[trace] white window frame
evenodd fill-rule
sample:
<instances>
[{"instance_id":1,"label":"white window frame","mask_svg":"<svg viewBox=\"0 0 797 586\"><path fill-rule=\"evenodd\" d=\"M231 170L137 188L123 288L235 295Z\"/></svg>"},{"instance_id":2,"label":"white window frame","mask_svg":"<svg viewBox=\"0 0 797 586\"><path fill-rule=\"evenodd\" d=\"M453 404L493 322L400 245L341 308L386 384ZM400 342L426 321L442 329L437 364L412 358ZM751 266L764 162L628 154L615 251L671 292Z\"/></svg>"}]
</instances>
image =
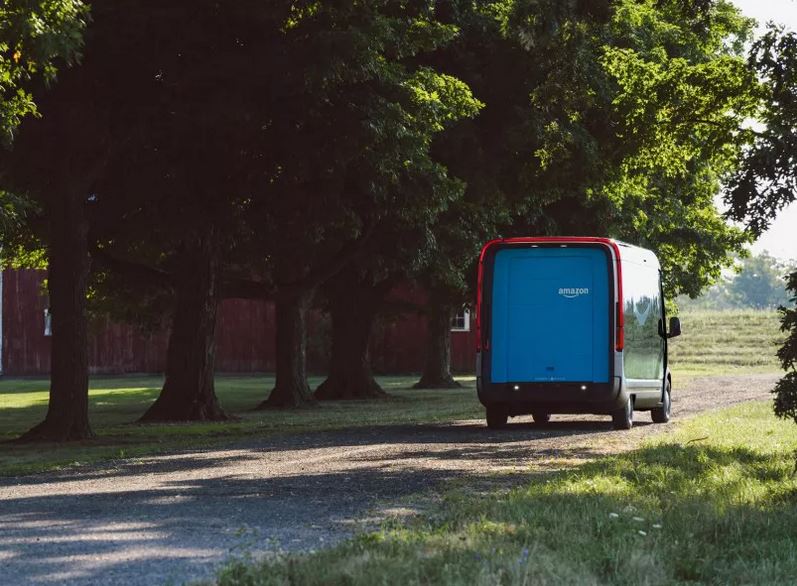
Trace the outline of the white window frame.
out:
<instances>
[{"instance_id":1,"label":"white window frame","mask_svg":"<svg viewBox=\"0 0 797 586\"><path fill-rule=\"evenodd\" d=\"M43 313L44 315L44 337L52 337L52 315L49 308L46 308Z\"/></svg>"},{"instance_id":2,"label":"white window frame","mask_svg":"<svg viewBox=\"0 0 797 586\"><path fill-rule=\"evenodd\" d=\"M471 329L471 313L469 308L464 307L458 310L452 320L450 331L455 332L469 332ZM463 323L462 327L454 326L455 319L457 322L460 315L463 319Z\"/></svg>"}]
</instances>

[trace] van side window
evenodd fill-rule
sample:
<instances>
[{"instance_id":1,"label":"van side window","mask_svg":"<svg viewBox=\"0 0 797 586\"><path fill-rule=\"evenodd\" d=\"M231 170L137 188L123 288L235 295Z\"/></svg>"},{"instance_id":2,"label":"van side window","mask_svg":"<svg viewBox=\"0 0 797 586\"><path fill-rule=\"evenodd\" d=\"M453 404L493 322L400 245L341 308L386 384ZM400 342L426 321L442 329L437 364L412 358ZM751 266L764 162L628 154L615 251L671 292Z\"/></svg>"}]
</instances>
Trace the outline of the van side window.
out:
<instances>
[{"instance_id":1,"label":"van side window","mask_svg":"<svg viewBox=\"0 0 797 586\"><path fill-rule=\"evenodd\" d=\"M659 380L663 377L664 349L664 342L659 333L659 321L662 316L662 308L659 270L654 268L631 262L623 262L623 283L625 334L624 364L626 378L646 380Z\"/></svg>"}]
</instances>

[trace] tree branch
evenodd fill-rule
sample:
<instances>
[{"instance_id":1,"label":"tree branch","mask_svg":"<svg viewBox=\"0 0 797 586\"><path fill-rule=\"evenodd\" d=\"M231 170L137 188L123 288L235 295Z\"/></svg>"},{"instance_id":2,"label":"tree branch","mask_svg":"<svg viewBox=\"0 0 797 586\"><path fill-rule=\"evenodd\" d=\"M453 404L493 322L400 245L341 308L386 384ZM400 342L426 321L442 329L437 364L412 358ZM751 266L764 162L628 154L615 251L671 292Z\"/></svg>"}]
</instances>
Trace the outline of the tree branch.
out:
<instances>
[{"instance_id":1,"label":"tree branch","mask_svg":"<svg viewBox=\"0 0 797 586\"><path fill-rule=\"evenodd\" d=\"M360 238L345 245L337 255L329 262L314 268L304 277L291 283L280 286L280 290L288 295L316 288L334 276L365 252L375 232L377 223L372 223L366 230Z\"/></svg>"},{"instance_id":2,"label":"tree branch","mask_svg":"<svg viewBox=\"0 0 797 586\"><path fill-rule=\"evenodd\" d=\"M105 269L128 276L141 279L147 281L152 284L163 286L172 286L174 283L174 275L161 269L137 262L117 257L109 253L105 250L95 245L90 250L92 258L96 264Z\"/></svg>"},{"instance_id":3,"label":"tree branch","mask_svg":"<svg viewBox=\"0 0 797 586\"><path fill-rule=\"evenodd\" d=\"M174 274L165 270L132 260L117 257L98 247L94 246L91 251L92 257L100 267L115 272L159 286L172 286L176 283ZM268 299L274 296L274 289L266 283L240 277L224 276L221 281L220 292L220 299L236 298L243 299Z\"/></svg>"}]
</instances>

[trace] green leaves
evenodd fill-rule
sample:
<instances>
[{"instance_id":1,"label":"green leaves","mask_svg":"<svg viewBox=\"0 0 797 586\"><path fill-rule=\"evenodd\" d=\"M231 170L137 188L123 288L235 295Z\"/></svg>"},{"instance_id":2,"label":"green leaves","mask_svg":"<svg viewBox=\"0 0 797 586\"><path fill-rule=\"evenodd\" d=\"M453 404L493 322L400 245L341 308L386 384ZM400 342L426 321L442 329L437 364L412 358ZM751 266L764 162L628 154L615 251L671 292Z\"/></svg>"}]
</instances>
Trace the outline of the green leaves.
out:
<instances>
[{"instance_id":1,"label":"green leaves","mask_svg":"<svg viewBox=\"0 0 797 586\"><path fill-rule=\"evenodd\" d=\"M787 290L791 292L790 307L780 307L781 321L781 330L788 335L783 345L778 351L778 357L786 374L777 384L773 391L775 398L774 411L779 417L791 419L797 424L797 270L789 275L787 286Z\"/></svg>"},{"instance_id":2,"label":"green leaves","mask_svg":"<svg viewBox=\"0 0 797 586\"><path fill-rule=\"evenodd\" d=\"M750 230L756 235L760 235L783 208L797 198L797 103L797 33L770 26L767 33L752 46L748 63L762 80L761 98L764 105L756 114L757 128L746 131L751 143L742 156L739 168L733 172L729 180L726 201L730 206L732 219L746 222Z\"/></svg>"},{"instance_id":3,"label":"green leaves","mask_svg":"<svg viewBox=\"0 0 797 586\"><path fill-rule=\"evenodd\" d=\"M449 124L465 118L471 118L477 115L480 109L484 107L483 103L474 98L469 87L462 81L450 75L440 74L429 68L420 68L405 82L405 86L410 90L414 104L418 107L420 115L432 134L441 131Z\"/></svg>"},{"instance_id":4,"label":"green leaves","mask_svg":"<svg viewBox=\"0 0 797 586\"><path fill-rule=\"evenodd\" d=\"M729 169L744 142L739 130L746 119L756 113L760 95L755 73L740 57L727 54L714 42L706 42L702 49L693 51L675 50L654 35L641 38L626 33L623 27L616 27L622 35L613 42L621 44L635 40L644 44L632 48L607 45L603 49L602 63L619 88L612 104L619 124L621 138L631 141L636 148L626 162L630 169L654 168L673 177L688 173L690 161L710 160L720 174ZM648 26L671 32L675 24L649 19ZM717 52L710 58L706 51L710 47ZM742 29L735 32L740 35L744 33Z\"/></svg>"},{"instance_id":5,"label":"green leaves","mask_svg":"<svg viewBox=\"0 0 797 586\"><path fill-rule=\"evenodd\" d=\"M683 2L618 2L602 45L600 61L610 81L611 115L618 140L618 163L608 180L595 191L610 202L612 234L657 250L663 262L669 292L695 295L719 277L721 268L732 264L732 254L751 238L739 229L728 225L714 207L714 197L719 193L723 179L734 170L750 136L744 125L760 108L762 90L754 69L738 55L739 43L749 35L751 23L726 2L706 3L705 10L687 13Z\"/></svg>"},{"instance_id":6,"label":"green leaves","mask_svg":"<svg viewBox=\"0 0 797 586\"><path fill-rule=\"evenodd\" d=\"M80 0L6 0L0 8L0 140L7 146L13 138L14 132L25 116L37 114L32 91L37 82L51 82L55 77L59 63L71 64L78 59L89 8Z\"/></svg>"}]
</instances>

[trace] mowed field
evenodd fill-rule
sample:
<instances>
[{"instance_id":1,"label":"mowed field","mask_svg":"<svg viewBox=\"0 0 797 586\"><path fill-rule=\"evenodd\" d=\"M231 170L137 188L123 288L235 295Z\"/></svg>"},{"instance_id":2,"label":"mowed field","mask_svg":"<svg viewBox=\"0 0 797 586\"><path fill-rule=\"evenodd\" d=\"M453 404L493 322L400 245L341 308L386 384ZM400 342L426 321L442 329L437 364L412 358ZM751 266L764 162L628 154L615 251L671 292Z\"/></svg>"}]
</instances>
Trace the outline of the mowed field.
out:
<instances>
[{"instance_id":1,"label":"mowed field","mask_svg":"<svg viewBox=\"0 0 797 586\"><path fill-rule=\"evenodd\" d=\"M776 352L785 337L779 328L779 314L775 311L734 310L730 311L705 311L680 313L683 334L669 343L671 368L680 377L731 371L748 372L762 372L778 370Z\"/></svg>"},{"instance_id":2,"label":"mowed field","mask_svg":"<svg viewBox=\"0 0 797 586\"><path fill-rule=\"evenodd\" d=\"M88 463L161 453L188 447L206 447L256 435L292 433L369 426L422 423L441 423L483 417L483 410L476 397L474 377L466 373L459 378L463 389L437 391L411 390L418 375L378 377L379 382L391 394L388 400L324 402L312 408L293 411L254 411L255 407L267 397L274 381L271 375L217 376L217 392L223 407L234 419L223 423L138 425L137 420L157 397L163 379L158 376L93 377L91 381L90 417L98 439L66 446L24 446L7 443L40 421L47 411L48 379L0 379L0 443L0 476L15 475ZM697 376L710 376L715 374L777 372L775 352L780 337L777 312L734 311L681 313L683 335L670 343L672 370L676 388ZM310 384L314 389L324 378L311 377Z\"/></svg>"}]
</instances>

